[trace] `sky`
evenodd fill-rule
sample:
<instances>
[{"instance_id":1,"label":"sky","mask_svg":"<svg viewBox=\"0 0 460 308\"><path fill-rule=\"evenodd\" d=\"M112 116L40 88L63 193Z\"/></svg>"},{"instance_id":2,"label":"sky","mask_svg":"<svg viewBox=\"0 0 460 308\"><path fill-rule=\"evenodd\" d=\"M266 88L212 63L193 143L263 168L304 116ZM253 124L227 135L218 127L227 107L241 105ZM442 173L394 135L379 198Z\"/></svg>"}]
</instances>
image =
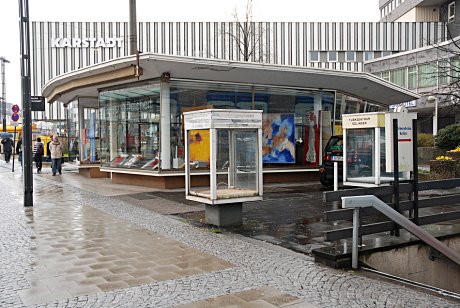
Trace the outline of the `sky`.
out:
<instances>
[{"instance_id":1,"label":"sky","mask_svg":"<svg viewBox=\"0 0 460 308\"><path fill-rule=\"evenodd\" d=\"M375 22L379 20L378 0L283 0L253 0L253 20L258 21L291 21L295 22L336 21L363 21ZM242 15L248 0L171 0L165 1L143 0L137 0L137 21L234 21L233 15L235 11ZM29 0L29 21L128 21L129 0ZM17 0L1 0L0 11L0 55L11 62L5 64L5 79L6 101L15 104L21 105L20 48L19 37L19 9Z\"/></svg>"}]
</instances>

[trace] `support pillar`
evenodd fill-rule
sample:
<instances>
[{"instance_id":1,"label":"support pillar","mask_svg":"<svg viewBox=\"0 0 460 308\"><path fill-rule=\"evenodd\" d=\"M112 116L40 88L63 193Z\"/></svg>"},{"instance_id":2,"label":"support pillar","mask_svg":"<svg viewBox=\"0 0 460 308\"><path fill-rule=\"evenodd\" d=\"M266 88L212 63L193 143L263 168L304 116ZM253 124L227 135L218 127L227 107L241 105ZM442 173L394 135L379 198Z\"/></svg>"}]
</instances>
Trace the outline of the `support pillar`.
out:
<instances>
[{"instance_id":1,"label":"support pillar","mask_svg":"<svg viewBox=\"0 0 460 308\"><path fill-rule=\"evenodd\" d=\"M170 85L169 81L161 81L160 98L161 98L160 105L160 157L161 163L160 165L161 169L171 169L171 153L170 136L171 118L170 95Z\"/></svg>"},{"instance_id":2,"label":"support pillar","mask_svg":"<svg viewBox=\"0 0 460 308\"><path fill-rule=\"evenodd\" d=\"M242 202L237 203L232 203L215 205L205 204L205 220L207 224L209 224L221 227L241 225L242 223Z\"/></svg>"}]
</instances>

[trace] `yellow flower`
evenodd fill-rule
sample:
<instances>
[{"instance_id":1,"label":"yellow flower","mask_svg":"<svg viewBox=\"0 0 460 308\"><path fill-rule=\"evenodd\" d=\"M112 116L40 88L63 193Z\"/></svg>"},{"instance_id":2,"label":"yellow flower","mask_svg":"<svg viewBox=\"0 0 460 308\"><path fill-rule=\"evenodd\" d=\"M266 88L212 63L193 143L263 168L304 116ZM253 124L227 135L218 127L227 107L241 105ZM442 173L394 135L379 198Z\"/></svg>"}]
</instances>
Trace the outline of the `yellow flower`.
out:
<instances>
[{"instance_id":1,"label":"yellow flower","mask_svg":"<svg viewBox=\"0 0 460 308\"><path fill-rule=\"evenodd\" d=\"M458 146L458 147L448 152L454 152L455 153L460 152L460 146Z\"/></svg>"},{"instance_id":2,"label":"yellow flower","mask_svg":"<svg viewBox=\"0 0 460 308\"><path fill-rule=\"evenodd\" d=\"M437 159L436 160L446 161L451 160L452 160L452 158L448 156L439 156L435 158Z\"/></svg>"}]
</instances>

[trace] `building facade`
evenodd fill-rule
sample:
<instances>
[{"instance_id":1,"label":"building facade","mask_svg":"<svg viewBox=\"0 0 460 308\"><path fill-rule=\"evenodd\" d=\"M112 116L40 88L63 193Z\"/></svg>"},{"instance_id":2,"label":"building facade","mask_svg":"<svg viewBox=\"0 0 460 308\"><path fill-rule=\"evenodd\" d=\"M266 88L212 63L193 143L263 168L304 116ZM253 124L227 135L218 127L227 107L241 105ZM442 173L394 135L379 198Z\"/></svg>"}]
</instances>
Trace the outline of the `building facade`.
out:
<instances>
[{"instance_id":1,"label":"building facade","mask_svg":"<svg viewBox=\"0 0 460 308\"><path fill-rule=\"evenodd\" d=\"M363 71L365 62L370 60L424 47L447 40L448 34L445 22L411 22L397 23L377 22L373 23L365 22L255 22L247 25L251 32L251 45L253 49L249 59L252 62L322 68L350 71ZM128 22L31 22L31 65L32 95L39 95L45 83L62 74L116 58L128 55ZM241 31L236 22L138 22L138 45L140 52L148 52L171 55L218 59L233 61L242 61L243 55L239 52ZM34 119L65 119L65 110L62 104L56 103L48 106L45 112L35 112Z\"/></svg>"},{"instance_id":2,"label":"building facade","mask_svg":"<svg viewBox=\"0 0 460 308\"><path fill-rule=\"evenodd\" d=\"M442 22L446 24L447 36L443 42L438 42L427 46L406 51L383 58L371 60L365 63L364 70L384 79L421 94L421 98L413 102L408 103L409 108L419 112L420 117L419 126L419 132L430 133L437 133L436 130L451 124L460 123L460 113L458 93L458 80L460 76L460 51L458 44L460 33L458 25L460 13L460 1L446 0L435 0L431 1L425 0L394 0L390 1L380 1L381 21L394 22ZM439 107L438 114L434 114L435 106Z\"/></svg>"}]
</instances>

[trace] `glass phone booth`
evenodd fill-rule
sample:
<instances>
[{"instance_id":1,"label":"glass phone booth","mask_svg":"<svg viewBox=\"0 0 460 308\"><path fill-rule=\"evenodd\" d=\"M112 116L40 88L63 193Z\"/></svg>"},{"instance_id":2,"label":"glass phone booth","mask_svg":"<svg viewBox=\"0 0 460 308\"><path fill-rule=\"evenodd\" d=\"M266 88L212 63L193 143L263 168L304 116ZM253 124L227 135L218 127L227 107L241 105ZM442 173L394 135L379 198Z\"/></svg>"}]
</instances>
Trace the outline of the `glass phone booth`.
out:
<instances>
[{"instance_id":1,"label":"glass phone booth","mask_svg":"<svg viewBox=\"0 0 460 308\"><path fill-rule=\"evenodd\" d=\"M374 113L367 113L347 114L343 115L343 141L344 145L343 150L344 159L343 168L343 184L348 186L367 187L374 187L389 183L394 180L393 165L393 154L392 119L398 119L398 142L399 180L406 180L410 179L410 171L412 171L412 120L417 117L417 113L397 112L376 112Z\"/></svg>"},{"instance_id":2,"label":"glass phone booth","mask_svg":"<svg viewBox=\"0 0 460 308\"><path fill-rule=\"evenodd\" d=\"M261 200L263 192L262 163L262 110L237 110L208 109L184 113L184 125L186 140L185 145L186 199L206 203L206 219L208 223L222 226L241 223L242 216L241 207L242 202ZM209 181L203 181L203 175L209 175ZM236 219L231 219L232 215Z\"/></svg>"}]
</instances>

